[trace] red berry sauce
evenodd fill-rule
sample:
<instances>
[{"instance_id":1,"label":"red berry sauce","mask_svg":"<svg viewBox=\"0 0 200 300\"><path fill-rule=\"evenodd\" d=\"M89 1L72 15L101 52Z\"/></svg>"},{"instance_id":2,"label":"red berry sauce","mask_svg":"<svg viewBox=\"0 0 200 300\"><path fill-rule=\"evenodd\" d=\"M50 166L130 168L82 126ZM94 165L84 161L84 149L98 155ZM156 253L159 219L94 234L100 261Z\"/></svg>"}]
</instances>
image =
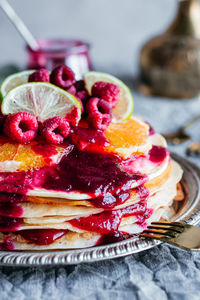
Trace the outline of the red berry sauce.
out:
<instances>
[{"instance_id":1,"label":"red berry sauce","mask_svg":"<svg viewBox=\"0 0 200 300\"><path fill-rule=\"evenodd\" d=\"M122 204L130 198L130 191L125 191L127 192L119 192L119 193L114 195L110 194L106 194L103 196L98 197L91 200L91 204L95 207L99 208L103 208L107 210L114 208L114 207Z\"/></svg>"},{"instance_id":2,"label":"red berry sauce","mask_svg":"<svg viewBox=\"0 0 200 300\"><path fill-rule=\"evenodd\" d=\"M13 218L22 217L23 215L23 210L21 206L19 206L19 203L21 203L25 201L26 200L26 196L17 194L1 193L0 194L0 216L9 217L15 217Z\"/></svg>"},{"instance_id":3,"label":"red berry sauce","mask_svg":"<svg viewBox=\"0 0 200 300\"><path fill-rule=\"evenodd\" d=\"M11 237L6 237L0 244L0 250L3 251L10 251L14 250L15 246L14 248L14 244Z\"/></svg>"},{"instance_id":4,"label":"red berry sauce","mask_svg":"<svg viewBox=\"0 0 200 300\"><path fill-rule=\"evenodd\" d=\"M52 156L57 154L56 146L52 144L50 144L39 142L40 143L33 144L31 147L31 148L35 153L43 156L44 158L48 158Z\"/></svg>"},{"instance_id":5,"label":"red berry sauce","mask_svg":"<svg viewBox=\"0 0 200 300\"><path fill-rule=\"evenodd\" d=\"M17 231L23 223L23 219L21 218L13 218L0 216L0 231L3 232L8 232Z\"/></svg>"},{"instance_id":6,"label":"red berry sauce","mask_svg":"<svg viewBox=\"0 0 200 300\"><path fill-rule=\"evenodd\" d=\"M141 217L145 215L146 217L150 215L146 206L146 201L140 201L140 202L124 208L113 211L107 211L87 217L83 217L75 219L69 221L72 226L85 230L92 232L95 232L107 235L112 235L112 234L117 232L120 224L123 217L136 216L136 217L141 216Z\"/></svg>"},{"instance_id":7,"label":"red berry sauce","mask_svg":"<svg viewBox=\"0 0 200 300\"><path fill-rule=\"evenodd\" d=\"M26 240L31 243L38 245L49 245L56 241L58 239L65 235L68 231L69 230L50 229L34 229L30 230L24 230L19 232L20 235Z\"/></svg>"},{"instance_id":8,"label":"red berry sauce","mask_svg":"<svg viewBox=\"0 0 200 300\"><path fill-rule=\"evenodd\" d=\"M80 151L74 148L67 156L65 156L57 166L53 168L44 168L43 181L39 186L48 190L67 191L80 191L89 194L93 198L102 196L108 193L115 194L120 192L118 191L128 191L133 183L137 182L139 186L148 180L145 175L137 174L130 175L120 170L119 165L120 159L116 156L109 154L105 154L89 152Z\"/></svg>"},{"instance_id":9,"label":"red berry sauce","mask_svg":"<svg viewBox=\"0 0 200 300\"><path fill-rule=\"evenodd\" d=\"M167 148L160 146L156 146L154 145L151 149L148 154L148 158L151 162L156 163L162 163L165 159L168 154L169 156L169 150Z\"/></svg>"}]
</instances>

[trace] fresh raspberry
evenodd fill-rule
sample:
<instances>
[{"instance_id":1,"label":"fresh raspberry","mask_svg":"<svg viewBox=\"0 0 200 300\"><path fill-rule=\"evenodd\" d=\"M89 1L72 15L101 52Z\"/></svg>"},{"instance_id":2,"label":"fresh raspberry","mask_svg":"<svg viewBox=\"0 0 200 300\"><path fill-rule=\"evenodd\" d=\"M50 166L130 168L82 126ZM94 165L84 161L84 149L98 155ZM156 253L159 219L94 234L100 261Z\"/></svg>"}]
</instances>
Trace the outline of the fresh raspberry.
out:
<instances>
[{"instance_id":1,"label":"fresh raspberry","mask_svg":"<svg viewBox=\"0 0 200 300\"><path fill-rule=\"evenodd\" d=\"M41 134L49 143L58 144L62 143L67 136L69 135L70 131L70 126L66 119L58 116L45 120L44 122L41 129Z\"/></svg>"},{"instance_id":2,"label":"fresh raspberry","mask_svg":"<svg viewBox=\"0 0 200 300\"><path fill-rule=\"evenodd\" d=\"M61 66L56 67L52 72L50 76L50 82L56 85L61 88L65 89L66 90L70 88L71 86L75 84L75 77L73 72L70 68L65 65L61 65Z\"/></svg>"},{"instance_id":3,"label":"fresh raspberry","mask_svg":"<svg viewBox=\"0 0 200 300\"><path fill-rule=\"evenodd\" d=\"M76 95L76 90L75 86L72 85L70 88L66 89L66 93L67 92L73 95Z\"/></svg>"},{"instance_id":4,"label":"fresh raspberry","mask_svg":"<svg viewBox=\"0 0 200 300\"><path fill-rule=\"evenodd\" d=\"M93 97L97 97L103 99L108 102L111 106L112 108L116 106L117 103L120 90L119 89L115 84L99 81L92 86L92 95Z\"/></svg>"},{"instance_id":5,"label":"fresh raspberry","mask_svg":"<svg viewBox=\"0 0 200 300\"><path fill-rule=\"evenodd\" d=\"M86 105L86 111L88 115L87 118L88 123L91 127L104 131L112 120L112 111L110 106L109 103L102 99L101 99L94 97L92 98L90 98Z\"/></svg>"},{"instance_id":6,"label":"fresh raspberry","mask_svg":"<svg viewBox=\"0 0 200 300\"><path fill-rule=\"evenodd\" d=\"M78 107L74 107L65 117L65 118L71 126L77 126L80 119L80 113Z\"/></svg>"},{"instance_id":7,"label":"fresh raspberry","mask_svg":"<svg viewBox=\"0 0 200 300\"><path fill-rule=\"evenodd\" d=\"M12 114L8 115L5 121L4 126L4 133L14 141L16 141L20 143L27 143L34 139L36 137L38 128L38 124L37 120L34 116L29 113L25 112L19 112Z\"/></svg>"},{"instance_id":8,"label":"fresh raspberry","mask_svg":"<svg viewBox=\"0 0 200 300\"><path fill-rule=\"evenodd\" d=\"M49 82L50 80L49 71L45 69L41 68L43 69L40 69L36 71L30 75L29 74L28 82Z\"/></svg>"},{"instance_id":9,"label":"fresh raspberry","mask_svg":"<svg viewBox=\"0 0 200 300\"><path fill-rule=\"evenodd\" d=\"M76 97L77 97L84 103L87 101L89 96L86 90L81 90L83 91L79 91L76 93Z\"/></svg>"}]
</instances>

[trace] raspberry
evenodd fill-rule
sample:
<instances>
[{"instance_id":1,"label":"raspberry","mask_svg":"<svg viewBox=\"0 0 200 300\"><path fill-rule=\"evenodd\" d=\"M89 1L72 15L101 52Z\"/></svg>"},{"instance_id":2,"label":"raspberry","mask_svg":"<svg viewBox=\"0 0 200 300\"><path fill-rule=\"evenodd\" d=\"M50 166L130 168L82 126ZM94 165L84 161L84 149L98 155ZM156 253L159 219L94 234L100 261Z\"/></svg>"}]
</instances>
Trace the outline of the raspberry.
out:
<instances>
[{"instance_id":1,"label":"raspberry","mask_svg":"<svg viewBox=\"0 0 200 300\"><path fill-rule=\"evenodd\" d=\"M103 131L105 130L111 121L112 119L112 111L110 106L109 103L102 99L96 98L92 97L94 98L90 98L86 105L86 111L88 115L87 118L88 124L92 127L96 129L99 129Z\"/></svg>"},{"instance_id":2,"label":"raspberry","mask_svg":"<svg viewBox=\"0 0 200 300\"><path fill-rule=\"evenodd\" d=\"M73 95L76 95L76 90L75 86L72 85L70 88L66 89L66 93L67 92Z\"/></svg>"},{"instance_id":3,"label":"raspberry","mask_svg":"<svg viewBox=\"0 0 200 300\"><path fill-rule=\"evenodd\" d=\"M50 76L50 82L56 85L61 88L65 89L66 90L70 88L71 86L75 84L75 79L73 71L68 67L66 65L63 65L56 67L52 72Z\"/></svg>"},{"instance_id":4,"label":"raspberry","mask_svg":"<svg viewBox=\"0 0 200 300\"><path fill-rule=\"evenodd\" d=\"M49 82L50 80L49 71L45 69L40 69L36 71L30 75L29 74L28 82Z\"/></svg>"},{"instance_id":5,"label":"raspberry","mask_svg":"<svg viewBox=\"0 0 200 300\"><path fill-rule=\"evenodd\" d=\"M80 115L78 107L74 107L73 110L68 113L65 117L65 118L69 123L72 126L77 126L80 118Z\"/></svg>"},{"instance_id":6,"label":"raspberry","mask_svg":"<svg viewBox=\"0 0 200 300\"><path fill-rule=\"evenodd\" d=\"M86 90L81 90L83 91L79 91L76 93L76 97L78 97L82 102L86 102L89 96Z\"/></svg>"},{"instance_id":7,"label":"raspberry","mask_svg":"<svg viewBox=\"0 0 200 300\"><path fill-rule=\"evenodd\" d=\"M95 97L101 98L108 102L111 106L113 109L117 103L120 90L119 89L115 84L99 81L94 84L92 88L92 96Z\"/></svg>"},{"instance_id":8,"label":"raspberry","mask_svg":"<svg viewBox=\"0 0 200 300\"><path fill-rule=\"evenodd\" d=\"M70 126L66 119L58 116L45 120L44 122L41 129L41 134L49 143L58 144L62 143L67 136L69 135L70 131Z\"/></svg>"},{"instance_id":9,"label":"raspberry","mask_svg":"<svg viewBox=\"0 0 200 300\"><path fill-rule=\"evenodd\" d=\"M4 133L14 141L16 141L20 143L27 143L34 139L36 137L38 128L38 124L37 120L34 116L29 113L25 112L19 112L12 114L8 115L5 121L4 126Z\"/></svg>"}]
</instances>

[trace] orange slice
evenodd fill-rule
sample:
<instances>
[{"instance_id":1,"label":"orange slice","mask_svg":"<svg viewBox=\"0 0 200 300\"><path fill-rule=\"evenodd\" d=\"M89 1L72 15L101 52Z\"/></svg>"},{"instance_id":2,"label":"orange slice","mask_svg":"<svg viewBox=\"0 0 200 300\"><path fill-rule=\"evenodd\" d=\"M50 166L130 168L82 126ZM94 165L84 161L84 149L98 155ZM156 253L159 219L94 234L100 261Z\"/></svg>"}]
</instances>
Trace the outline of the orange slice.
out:
<instances>
[{"instance_id":1,"label":"orange slice","mask_svg":"<svg viewBox=\"0 0 200 300\"><path fill-rule=\"evenodd\" d=\"M0 167L1 171L9 172L10 171L24 171L37 168L40 168L46 165L49 165L55 162L59 161L63 154L67 152L67 149L60 147L52 145L51 147L55 147L54 153L44 156L41 154L37 153L33 150L32 146L37 144L36 140L27 145L18 144L10 142L6 140L4 141L0 141ZM11 169L10 164L14 167Z\"/></svg>"},{"instance_id":2,"label":"orange slice","mask_svg":"<svg viewBox=\"0 0 200 300\"><path fill-rule=\"evenodd\" d=\"M129 157L134 153L145 153L152 147L148 142L149 125L133 117L128 120L122 123L111 123L106 130L104 134L111 146L105 147L107 151L116 153L125 158Z\"/></svg>"},{"instance_id":3,"label":"orange slice","mask_svg":"<svg viewBox=\"0 0 200 300\"><path fill-rule=\"evenodd\" d=\"M18 148L18 144L5 143L5 144L0 145L0 162L3 162L13 160L13 159L15 156L17 152Z\"/></svg>"}]
</instances>

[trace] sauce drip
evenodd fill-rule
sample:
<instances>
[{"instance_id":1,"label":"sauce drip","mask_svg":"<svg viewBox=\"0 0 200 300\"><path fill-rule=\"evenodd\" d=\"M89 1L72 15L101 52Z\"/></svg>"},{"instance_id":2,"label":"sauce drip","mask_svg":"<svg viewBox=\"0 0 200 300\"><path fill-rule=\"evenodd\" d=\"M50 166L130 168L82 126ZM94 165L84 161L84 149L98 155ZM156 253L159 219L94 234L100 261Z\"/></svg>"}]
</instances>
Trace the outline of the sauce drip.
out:
<instances>
[{"instance_id":1,"label":"sauce drip","mask_svg":"<svg viewBox=\"0 0 200 300\"><path fill-rule=\"evenodd\" d=\"M110 194L106 194L97 198L92 199L91 202L92 203L94 207L108 209L106 210L110 209L114 208L114 207L124 203L126 201L130 198L130 191L125 191L127 192L121 192L115 195Z\"/></svg>"},{"instance_id":2,"label":"sauce drip","mask_svg":"<svg viewBox=\"0 0 200 300\"><path fill-rule=\"evenodd\" d=\"M15 246L14 248L14 244L11 237L6 237L0 244L0 250L3 251L10 251L14 250Z\"/></svg>"},{"instance_id":3,"label":"sauce drip","mask_svg":"<svg viewBox=\"0 0 200 300\"><path fill-rule=\"evenodd\" d=\"M18 233L26 240L31 243L38 245L49 245L56 241L58 239L65 235L68 231L69 230L50 229L34 229L30 230L23 230Z\"/></svg>"},{"instance_id":4,"label":"sauce drip","mask_svg":"<svg viewBox=\"0 0 200 300\"><path fill-rule=\"evenodd\" d=\"M6 217L0 216L0 231L4 232L8 232L17 231L20 227L22 223L23 225L23 220L22 218L18 218Z\"/></svg>"},{"instance_id":5,"label":"sauce drip","mask_svg":"<svg viewBox=\"0 0 200 300\"><path fill-rule=\"evenodd\" d=\"M101 152L101 148L102 149L107 146L109 146L109 143L106 138L102 133L102 131L89 128L78 127L74 127L72 133L72 140L74 144L78 147L78 149L83 151L83 150L87 149L88 151Z\"/></svg>"},{"instance_id":6,"label":"sauce drip","mask_svg":"<svg viewBox=\"0 0 200 300\"><path fill-rule=\"evenodd\" d=\"M159 163L163 162L166 157L169 153L168 149L164 147L160 146L156 146L154 145L151 149L148 154L148 158L151 162L155 163Z\"/></svg>"},{"instance_id":7,"label":"sauce drip","mask_svg":"<svg viewBox=\"0 0 200 300\"><path fill-rule=\"evenodd\" d=\"M19 217L23 216L23 208L18 204L25 201L26 197L27 196L17 194L13 194L5 193L1 192L3 193L0 193L0 216L15 217Z\"/></svg>"},{"instance_id":8,"label":"sauce drip","mask_svg":"<svg viewBox=\"0 0 200 300\"><path fill-rule=\"evenodd\" d=\"M56 146L55 145L39 142L41 143L32 144L31 149L37 154L41 155L45 158L49 158L49 157L57 154Z\"/></svg>"},{"instance_id":9,"label":"sauce drip","mask_svg":"<svg viewBox=\"0 0 200 300\"><path fill-rule=\"evenodd\" d=\"M141 218L144 214L144 218L148 217L149 215L149 211L146 207L146 203L145 201L141 201L141 202L135 204L122 209L121 209L114 211L107 211L94 215L87 217L83 217L72 220L68 222L73 226L87 231L100 233L105 235L112 234L116 233L123 217L134 216L140 216L141 214Z\"/></svg>"}]
</instances>

